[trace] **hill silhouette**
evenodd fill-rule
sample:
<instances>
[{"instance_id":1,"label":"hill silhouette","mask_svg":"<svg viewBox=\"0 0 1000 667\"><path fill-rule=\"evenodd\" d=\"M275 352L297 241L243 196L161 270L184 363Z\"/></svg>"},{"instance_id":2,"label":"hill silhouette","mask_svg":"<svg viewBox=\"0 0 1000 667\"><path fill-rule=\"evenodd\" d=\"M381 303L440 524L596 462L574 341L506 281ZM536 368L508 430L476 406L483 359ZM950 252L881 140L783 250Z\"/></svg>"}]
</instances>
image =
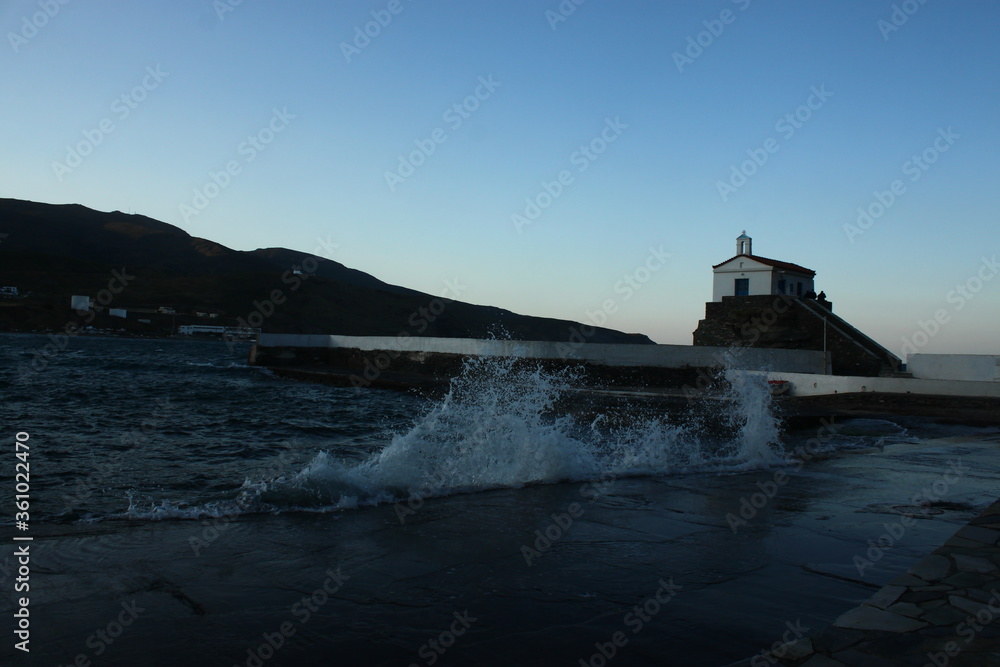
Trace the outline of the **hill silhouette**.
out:
<instances>
[{"instance_id":1,"label":"hill silhouette","mask_svg":"<svg viewBox=\"0 0 1000 667\"><path fill-rule=\"evenodd\" d=\"M589 343L653 344L648 336L580 325L569 321L520 315L500 308L444 300L439 297L384 282L375 277L331 260L282 247L239 252L210 240L195 237L170 224L140 215L98 212L80 205L56 205L0 198L0 285L17 287L21 297L0 299L0 329L11 331L62 330L69 321L139 334L167 334L183 324L237 325L247 323L268 332L390 336L399 335L482 338L497 335L515 339L555 341L582 340ZM70 309L70 296L83 294L98 301L89 318ZM109 307L129 310L126 318L109 317ZM162 308L172 309L174 313L157 312ZM120 278L112 282L116 270Z\"/></svg>"}]
</instances>

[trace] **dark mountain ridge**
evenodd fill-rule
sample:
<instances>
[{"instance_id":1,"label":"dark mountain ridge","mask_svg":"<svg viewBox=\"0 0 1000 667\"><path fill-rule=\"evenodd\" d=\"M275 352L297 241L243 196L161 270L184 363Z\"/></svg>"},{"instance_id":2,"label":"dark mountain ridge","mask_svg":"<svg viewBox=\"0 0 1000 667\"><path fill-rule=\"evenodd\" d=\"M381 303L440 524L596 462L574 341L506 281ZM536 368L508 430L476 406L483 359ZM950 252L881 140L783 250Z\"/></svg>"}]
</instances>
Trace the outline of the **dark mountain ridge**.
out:
<instances>
[{"instance_id":1,"label":"dark mountain ridge","mask_svg":"<svg viewBox=\"0 0 1000 667\"><path fill-rule=\"evenodd\" d=\"M389 336L398 335L483 338L493 335L529 340L653 344L648 337L554 319L519 315L500 308L453 301L383 282L375 277L331 260L282 247L240 252L149 217L118 212L104 213L78 205L56 205L0 198L0 284L17 287L21 297L0 299L0 329L20 331L63 329L67 323L79 321L81 315L70 309L70 295L96 296L106 289L115 270L123 272L128 283L106 303L92 325L148 334L169 333L181 324L252 324L267 332ZM130 311L125 319L108 317L106 308L122 308ZM175 310L168 318L156 311L163 307Z\"/></svg>"}]
</instances>

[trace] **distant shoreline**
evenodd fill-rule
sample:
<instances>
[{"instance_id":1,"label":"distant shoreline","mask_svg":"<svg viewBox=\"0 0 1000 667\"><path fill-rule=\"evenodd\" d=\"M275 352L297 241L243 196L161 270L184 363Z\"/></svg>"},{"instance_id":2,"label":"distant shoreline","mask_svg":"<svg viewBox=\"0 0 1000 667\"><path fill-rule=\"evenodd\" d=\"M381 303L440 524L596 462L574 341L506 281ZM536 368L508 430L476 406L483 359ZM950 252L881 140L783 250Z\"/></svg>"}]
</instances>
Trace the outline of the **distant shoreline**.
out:
<instances>
[{"instance_id":1,"label":"distant shoreline","mask_svg":"<svg viewBox=\"0 0 1000 667\"><path fill-rule=\"evenodd\" d=\"M71 335L56 330L40 331L7 331L0 331L0 335L40 336L45 337L53 335L63 335L73 338L96 339L119 339L123 338L149 340L165 340L227 343L224 339L212 337L202 337L178 334L170 335L138 334L129 332L115 333L104 332L98 333L77 332ZM255 341L249 339L229 341L233 343L252 345Z\"/></svg>"}]
</instances>

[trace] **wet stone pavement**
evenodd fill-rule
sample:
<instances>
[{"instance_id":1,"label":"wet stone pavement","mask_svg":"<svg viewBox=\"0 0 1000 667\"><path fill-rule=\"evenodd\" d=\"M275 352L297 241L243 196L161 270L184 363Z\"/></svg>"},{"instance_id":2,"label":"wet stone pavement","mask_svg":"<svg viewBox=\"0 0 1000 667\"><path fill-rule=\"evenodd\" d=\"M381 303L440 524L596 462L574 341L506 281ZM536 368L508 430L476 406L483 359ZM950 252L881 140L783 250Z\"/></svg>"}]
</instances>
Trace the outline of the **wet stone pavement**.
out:
<instances>
[{"instance_id":1,"label":"wet stone pavement","mask_svg":"<svg viewBox=\"0 0 1000 667\"><path fill-rule=\"evenodd\" d=\"M776 665L803 667L877 666L904 665L943 667L947 665L980 666L1000 666L1000 623L994 622L1000 619L1000 500L955 533L946 543L895 579L858 607L843 614L829 627L812 636L795 639L778 647L768 655L762 655L737 663L733 667Z\"/></svg>"}]
</instances>

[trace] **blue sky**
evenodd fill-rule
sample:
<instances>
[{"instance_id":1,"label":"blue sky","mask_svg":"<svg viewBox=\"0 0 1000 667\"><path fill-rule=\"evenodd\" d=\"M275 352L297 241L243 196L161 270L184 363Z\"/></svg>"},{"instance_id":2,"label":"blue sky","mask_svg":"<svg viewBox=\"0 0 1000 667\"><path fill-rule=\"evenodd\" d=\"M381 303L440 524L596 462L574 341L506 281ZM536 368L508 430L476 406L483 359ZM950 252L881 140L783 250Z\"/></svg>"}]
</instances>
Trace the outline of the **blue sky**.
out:
<instances>
[{"instance_id":1,"label":"blue sky","mask_svg":"<svg viewBox=\"0 0 1000 667\"><path fill-rule=\"evenodd\" d=\"M1 196L142 213L237 249L278 246L313 252L321 240L336 245L326 256L389 281L438 295L457 280L461 300L587 323L606 315L608 327L647 334L658 342L688 344L712 291L711 266L734 255L735 237L746 228L758 254L811 267L840 314L897 353L916 333L919 352L1000 353L1000 276L992 258L997 255L1000 49L995 37L1000 5L986 1L908 0L632 2L345 0L334 3L245 0L103 3L14 0L0 3L3 140L0 167ZM859 225L859 207L873 214Z\"/></svg>"}]
</instances>

